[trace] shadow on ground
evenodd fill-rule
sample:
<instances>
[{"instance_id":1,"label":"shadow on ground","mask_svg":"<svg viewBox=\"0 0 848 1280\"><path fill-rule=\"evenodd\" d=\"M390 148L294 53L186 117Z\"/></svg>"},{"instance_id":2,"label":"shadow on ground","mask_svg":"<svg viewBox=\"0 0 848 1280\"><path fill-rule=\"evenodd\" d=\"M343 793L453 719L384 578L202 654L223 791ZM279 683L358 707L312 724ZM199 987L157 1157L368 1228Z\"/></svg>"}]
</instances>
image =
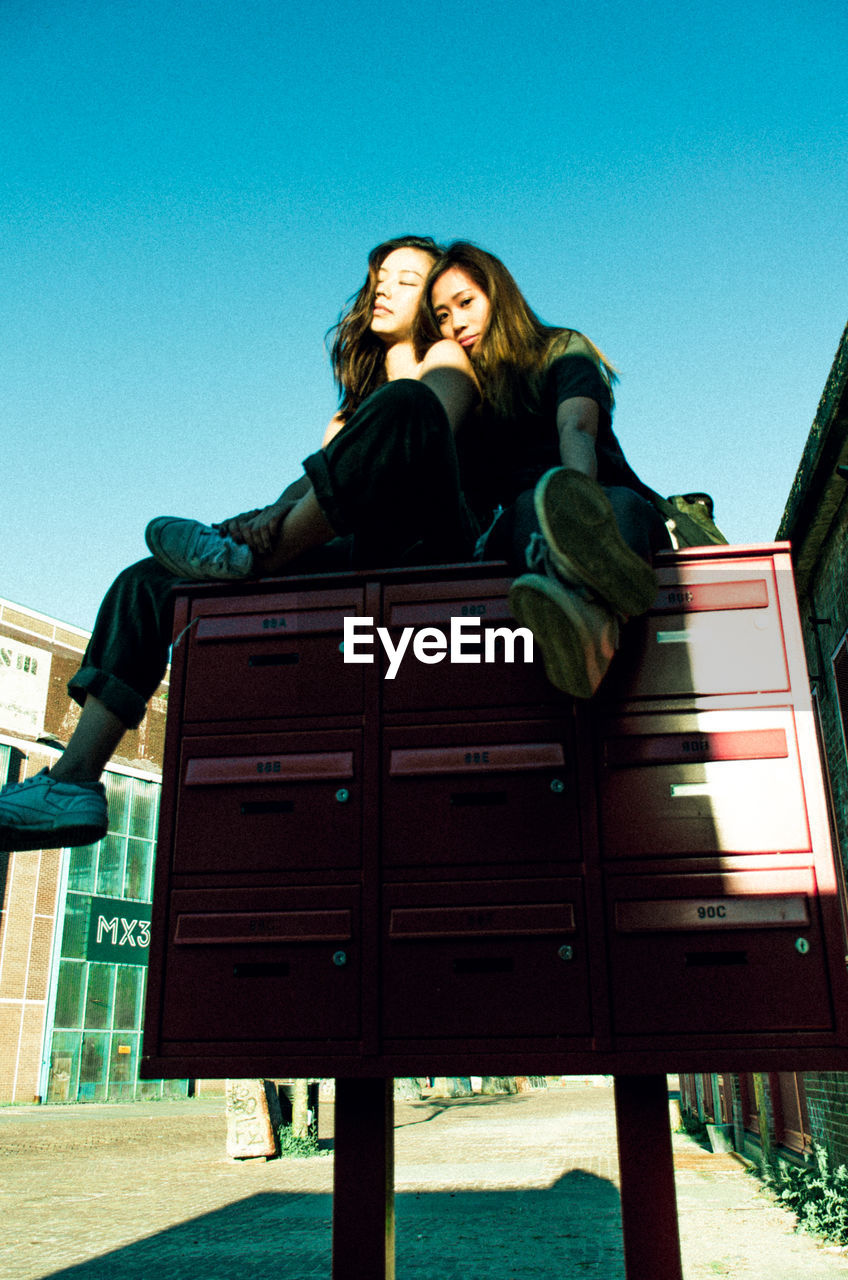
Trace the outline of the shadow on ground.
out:
<instances>
[{"instance_id":1,"label":"shadow on ground","mask_svg":"<svg viewBox=\"0 0 848 1280\"><path fill-rule=\"evenodd\" d=\"M580 1170L567 1173L549 1188L516 1190L409 1192L396 1194L396 1243L397 1275L407 1280L535 1280L543 1276L579 1276L588 1280L624 1280L619 1193L611 1182ZM231 1280L245 1274L271 1274L280 1280L328 1280L331 1274L332 1196L319 1194L261 1193L84 1262L51 1273L51 1280L148 1280L166 1274L169 1280Z\"/></svg>"}]
</instances>

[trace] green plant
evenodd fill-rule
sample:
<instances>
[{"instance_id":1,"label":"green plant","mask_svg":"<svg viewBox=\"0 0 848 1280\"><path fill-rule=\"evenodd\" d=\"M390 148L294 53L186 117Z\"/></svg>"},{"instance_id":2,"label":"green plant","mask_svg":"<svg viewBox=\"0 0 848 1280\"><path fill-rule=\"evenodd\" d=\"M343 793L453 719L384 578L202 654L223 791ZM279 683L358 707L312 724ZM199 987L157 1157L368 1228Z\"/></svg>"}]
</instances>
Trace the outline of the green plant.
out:
<instances>
[{"instance_id":1,"label":"green plant","mask_svg":"<svg viewBox=\"0 0 848 1280\"><path fill-rule=\"evenodd\" d=\"M697 1115L681 1110L680 1115L680 1122L677 1132L682 1132L702 1143L708 1143L708 1135L706 1126Z\"/></svg>"},{"instance_id":2,"label":"green plant","mask_svg":"<svg viewBox=\"0 0 848 1280\"><path fill-rule=\"evenodd\" d=\"M844 1164L833 1170L827 1151L814 1142L810 1163L800 1166L789 1164L777 1158L760 1166L758 1174L780 1203L796 1215L798 1228L829 1242L844 1245L848 1244L848 1170Z\"/></svg>"},{"instance_id":3,"label":"green plant","mask_svg":"<svg viewBox=\"0 0 848 1280\"><path fill-rule=\"evenodd\" d=\"M279 1126L280 1158L305 1158L322 1154L317 1137L311 1128L305 1136L295 1135L291 1125L284 1124Z\"/></svg>"}]
</instances>

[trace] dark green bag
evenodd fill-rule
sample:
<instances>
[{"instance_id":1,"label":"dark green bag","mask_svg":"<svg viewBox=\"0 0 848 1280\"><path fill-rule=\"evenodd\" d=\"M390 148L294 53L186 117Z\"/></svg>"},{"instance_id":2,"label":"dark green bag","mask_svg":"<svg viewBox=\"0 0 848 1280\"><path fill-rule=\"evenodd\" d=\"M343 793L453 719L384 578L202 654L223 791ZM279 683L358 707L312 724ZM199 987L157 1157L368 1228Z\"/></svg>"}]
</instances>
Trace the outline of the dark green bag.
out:
<instances>
[{"instance_id":1,"label":"dark green bag","mask_svg":"<svg viewBox=\"0 0 848 1280\"><path fill-rule=\"evenodd\" d=\"M704 493L690 493L683 495L673 495L666 499L657 494L652 494L652 501L670 526L670 531L679 548L715 544L727 544L728 540L713 521L713 504L711 496Z\"/></svg>"}]
</instances>

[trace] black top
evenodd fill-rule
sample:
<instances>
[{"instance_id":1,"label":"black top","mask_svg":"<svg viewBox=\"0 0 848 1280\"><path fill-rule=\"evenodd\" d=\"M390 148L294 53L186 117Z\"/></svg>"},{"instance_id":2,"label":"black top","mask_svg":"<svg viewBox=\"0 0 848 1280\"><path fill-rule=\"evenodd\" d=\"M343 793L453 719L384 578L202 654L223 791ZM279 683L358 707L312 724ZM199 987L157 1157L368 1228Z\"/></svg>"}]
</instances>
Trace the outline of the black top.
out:
<instances>
[{"instance_id":1,"label":"black top","mask_svg":"<svg viewBox=\"0 0 848 1280\"><path fill-rule=\"evenodd\" d=\"M612 393L595 359L587 353L589 349L576 334L570 345L580 349L554 357L546 371L537 410L528 408L515 417L504 420L486 404L461 431L457 440L464 491L473 511L485 526L495 508L511 504L522 490L531 489L546 471L561 464L556 417L559 405L570 398L585 397L594 400L599 406L599 423L596 450L600 484L630 488L647 496L650 492L629 465L612 428Z\"/></svg>"}]
</instances>

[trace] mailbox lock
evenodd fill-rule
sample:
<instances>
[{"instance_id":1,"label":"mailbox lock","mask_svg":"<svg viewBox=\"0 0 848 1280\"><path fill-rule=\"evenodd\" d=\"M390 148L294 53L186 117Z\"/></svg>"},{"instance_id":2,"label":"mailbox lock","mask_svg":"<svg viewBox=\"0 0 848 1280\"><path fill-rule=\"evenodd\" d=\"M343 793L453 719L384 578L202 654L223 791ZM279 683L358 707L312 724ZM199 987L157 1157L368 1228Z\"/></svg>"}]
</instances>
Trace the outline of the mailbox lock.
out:
<instances>
[{"instance_id":1,"label":"mailbox lock","mask_svg":"<svg viewBox=\"0 0 848 1280\"><path fill-rule=\"evenodd\" d=\"M564 961L571 961L574 954L572 945L563 945L559 947L557 954L559 958Z\"/></svg>"},{"instance_id":2,"label":"mailbox lock","mask_svg":"<svg viewBox=\"0 0 848 1280\"><path fill-rule=\"evenodd\" d=\"M810 949L810 942L805 937L800 937L796 939L795 946L796 951L801 955L805 955L809 953Z\"/></svg>"},{"instance_id":3,"label":"mailbox lock","mask_svg":"<svg viewBox=\"0 0 848 1280\"><path fill-rule=\"evenodd\" d=\"M350 798L350 791L346 788L341 788L336 791L335 796L336 801L340 803L346 803Z\"/></svg>"},{"instance_id":4,"label":"mailbox lock","mask_svg":"<svg viewBox=\"0 0 848 1280\"><path fill-rule=\"evenodd\" d=\"M565 784L563 780L559 778L554 778L550 784L550 790L555 794L562 794L565 790Z\"/></svg>"},{"instance_id":5,"label":"mailbox lock","mask_svg":"<svg viewBox=\"0 0 848 1280\"><path fill-rule=\"evenodd\" d=\"M339 950L334 953L332 959L334 965L338 967L344 967L347 963L347 955L345 951Z\"/></svg>"}]
</instances>

